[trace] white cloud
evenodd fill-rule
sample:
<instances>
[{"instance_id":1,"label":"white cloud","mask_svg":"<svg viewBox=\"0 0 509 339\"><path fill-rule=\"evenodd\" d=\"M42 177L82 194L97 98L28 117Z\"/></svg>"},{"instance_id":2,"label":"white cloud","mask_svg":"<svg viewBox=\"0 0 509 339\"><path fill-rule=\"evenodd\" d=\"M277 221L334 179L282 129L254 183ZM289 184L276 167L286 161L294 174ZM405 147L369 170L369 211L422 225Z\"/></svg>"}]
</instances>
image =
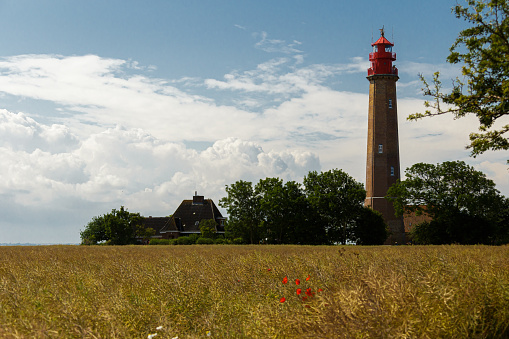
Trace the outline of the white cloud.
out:
<instances>
[{"instance_id":1,"label":"white cloud","mask_svg":"<svg viewBox=\"0 0 509 339\"><path fill-rule=\"evenodd\" d=\"M241 72L233 72L225 75L224 80L210 79L205 79L205 85L209 88L213 88L223 90L231 90L247 92L259 92L286 98L307 92L319 90L323 88L323 84L329 77L339 76L344 73L348 73L365 72L368 67L368 61L362 57L353 58L350 63L330 65L316 64L303 67L298 66L303 63L303 57L298 56L292 59L288 58L279 58L270 60L257 66L256 70L252 70Z\"/></svg>"},{"instance_id":2,"label":"white cloud","mask_svg":"<svg viewBox=\"0 0 509 339\"><path fill-rule=\"evenodd\" d=\"M0 108L0 146L8 147L19 150L32 151L36 149L41 149L52 153L56 153L68 150L74 148L79 142L66 126L55 124L48 126L39 124L36 121L22 113L14 114Z\"/></svg>"},{"instance_id":3,"label":"white cloud","mask_svg":"<svg viewBox=\"0 0 509 339\"><path fill-rule=\"evenodd\" d=\"M288 43L284 40L272 39L268 39L268 35L265 31L261 33L255 33L254 36L261 38L255 45L255 47L269 53L280 53L289 54L298 53L302 53L302 51L296 48L298 46L302 44L301 42L294 40L290 43Z\"/></svg>"},{"instance_id":4,"label":"white cloud","mask_svg":"<svg viewBox=\"0 0 509 339\"><path fill-rule=\"evenodd\" d=\"M16 146L5 143L0 147L2 162L0 169L0 197L10 202L1 204L0 211L6 220L19 220L17 227L23 227L27 233L25 240L35 242L51 242L53 235L44 238L30 238L31 230L40 227L42 209L48 219L52 213L64 215L62 225L57 220L53 226L56 232L72 227L74 236L70 238L61 238L60 242L78 242L80 229L92 216L106 213L111 209L124 205L132 211L138 211L145 215L167 215L172 213L182 199L189 198L195 190L217 201L224 195L224 186L241 179L255 182L267 176L275 176L288 180L301 179L311 169L320 169L317 155L307 151L265 151L259 144L234 138L219 139L209 148L201 152L186 148L183 144L161 140L140 129L128 129L119 126L91 135L68 149L54 153L31 147L32 139L22 139ZM64 130L65 126L55 125L50 127L18 114L3 111L5 119L0 122L0 128L22 129L28 121L40 130ZM8 222L0 224L5 234L15 234L8 229ZM69 215L79 215L70 226Z\"/></svg>"}]
</instances>

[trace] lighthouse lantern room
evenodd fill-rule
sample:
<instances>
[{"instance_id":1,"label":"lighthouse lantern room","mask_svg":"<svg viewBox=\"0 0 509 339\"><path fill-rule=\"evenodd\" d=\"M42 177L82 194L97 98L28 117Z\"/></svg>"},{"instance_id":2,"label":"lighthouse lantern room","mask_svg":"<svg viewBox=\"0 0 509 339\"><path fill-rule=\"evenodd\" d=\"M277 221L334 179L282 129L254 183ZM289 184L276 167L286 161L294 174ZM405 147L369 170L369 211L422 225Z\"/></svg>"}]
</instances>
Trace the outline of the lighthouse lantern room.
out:
<instances>
[{"instance_id":1,"label":"lighthouse lantern room","mask_svg":"<svg viewBox=\"0 0 509 339\"><path fill-rule=\"evenodd\" d=\"M369 54L369 61L371 62L371 66L368 70L368 76L379 74L385 74L398 75L398 71L396 67L392 65L392 62L396 60L396 53L392 52L392 46L395 45L385 38L383 29L381 29L381 36L376 42L372 43L373 48L373 52Z\"/></svg>"}]
</instances>

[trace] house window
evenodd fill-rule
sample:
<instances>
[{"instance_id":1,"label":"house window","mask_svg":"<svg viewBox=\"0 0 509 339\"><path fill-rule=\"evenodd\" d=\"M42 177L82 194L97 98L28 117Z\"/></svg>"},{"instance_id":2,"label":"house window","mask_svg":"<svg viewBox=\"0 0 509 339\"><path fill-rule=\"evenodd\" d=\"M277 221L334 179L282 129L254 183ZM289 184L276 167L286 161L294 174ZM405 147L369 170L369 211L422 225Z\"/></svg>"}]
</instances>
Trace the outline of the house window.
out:
<instances>
[{"instance_id":1,"label":"house window","mask_svg":"<svg viewBox=\"0 0 509 339\"><path fill-rule=\"evenodd\" d=\"M391 176L394 176L395 175L394 171L394 167L391 166Z\"/></svg>"},{"instance_id":2,"label":"house window","mask_svg":"<svg viewBox=\"0 0 509 339\"><path fill-rule=\"evenodd\" d=\"M392 99L389 99L389 108L393 108L392 103Z\"/></svg>"},{"instance_id":3,"label":"house window","mask_svg":"<svg viewBox=\"0 0 509 339\"><path fill-rule=\"evenodd\" d=\"M380 144L378 146L378 153L381 154L383 153L383 146L384 145Z\"/></svg>"}]
</instances>

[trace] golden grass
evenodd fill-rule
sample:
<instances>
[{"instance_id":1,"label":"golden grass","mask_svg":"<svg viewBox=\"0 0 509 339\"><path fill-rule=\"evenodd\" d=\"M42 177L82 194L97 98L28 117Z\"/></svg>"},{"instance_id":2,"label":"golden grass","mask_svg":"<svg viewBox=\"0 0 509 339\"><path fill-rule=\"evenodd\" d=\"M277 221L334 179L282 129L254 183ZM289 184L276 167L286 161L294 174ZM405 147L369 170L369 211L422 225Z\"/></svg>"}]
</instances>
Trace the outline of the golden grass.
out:
<instances>
[{"instance_id":1,"label":"golden grass","mask_svg":"<svg viewBox=\"0 0 509 339\"><path fill-rule=\"evenodd\" d=\"M205 338L208 333L217 338L372 338L488 338L509 336L509 247L465 246L338 247L324 246L154 246L96 247L74 246L0 247L0 338L145 338L152 333L157 333L156 338ZM295 278L301 279L301 289L323 290L305 302L296 293ZM289 284L281 283L286 275Z\"/></svg>"}]
</instances>

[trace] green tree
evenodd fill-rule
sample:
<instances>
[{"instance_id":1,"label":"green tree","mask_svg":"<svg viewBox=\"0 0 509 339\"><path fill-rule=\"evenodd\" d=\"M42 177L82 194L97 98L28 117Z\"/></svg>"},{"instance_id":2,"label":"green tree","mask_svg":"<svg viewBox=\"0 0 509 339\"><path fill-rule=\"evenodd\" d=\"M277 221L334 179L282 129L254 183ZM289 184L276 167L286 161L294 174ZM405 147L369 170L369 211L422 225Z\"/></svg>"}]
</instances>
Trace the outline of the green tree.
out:
<instances>
[{"instance_id":1,"label":"green tree","mask_svg":"<svg viewBox=\"0 0 509 339\"><path fill-rule=\"evenodd\" d=\"M156 232L153 228L147 227L141 224L137 224L139 225L136 225L135 236L142 239L144 243L157 233Z\"/></svg>"},{"instance_id":2,"label":"green tree","mask_svg":"<svg viewBox=\"0 0 509 339\"><path fill-rule=\"evenodd\" d=\"M208 238L212 239L215 238L216 232L216 221L212 219L202 219L199 224L199 228L201 233L202 238Z\"/></svg>"},{"instance_id":3,"label":"green tree","mask_svg":"<svg viewBox=\"0 0 509 339\"><path fill-rule=\"evenodd\" d=\"M289 181L285 183L280 178L267 178L259 181L255 188L255 193L259 198L259 209L262 222L261 227L262 231L267 242L272 243L289 243L312 244L320 243L324 241L323 236L324 232L316 228L317 224L309 220L311 209L308 201L302 189L300 184L294 181Z\"/></svg>"},{"instance_id":4,"label":"green tree","mask_svg":"<svg viewBox=\"0 0 509 339\"><path fill-rule=\"evenodd\" d=\"M494 126L497 120L509 114L509 0L466 0L467 6L457 4L453 9L457 18L463 18L472 26L460 32L458 38L452 46L447 61L453 64L462 63L463 80L457 79L453 82L453 87L450 93L442 93L442 87L438 72L434 74L432 86L420 75L424 85L423 94L432 98L432 102L425 102L427 109L424 113L418 113L408 116L410 120L445 114L452 114L457 118L472 114L476 115L480 124L479 133L470 133L470 145L466 148L471 148L473 157L488 150L509 150L509 140L507 136L509 130L509 125Z\"/></svg>"},{"instance_id":5,"label":"green tree","mask_svg":"<svg viewBox=\"0 0 509 339\"><path fill-rule=\"evenodd\" d=\"M95 216L86 226L84 230L80 232L80 236L82 240L82 244L87 245L93 245L103 241L107 240L106 234L106 230L104 224L104 216L99 217Z\"/></svg>"},{"instance_id":6,"label":"green tree","mask_svg":"<svg viewBox=\"0 0 509 339\"><path fill-rule=\"evenodd\" d=\"M502 219L507 201L495 187L495 183L479 171L461 161L452 161L435 165L423 163L416 164L406 169L406 179L395 184L388 190L386 198L393 203L397 214L401 215L405 212L420 214L425 212L433 220L414 227L413 240L422 243L450 243L455 242L464 244L481 243L489 244L497 242L501 235L506 232L509 225L503 225Z\"/></svg>"},{"instance_id":7,"label":"green tree","mask_svg":"<svg viewBox=\"0 0 509 339\"><path fill-rule=\"evenodd\" d=\"M232 239L243 238L245 242L253 244L259 242L262 237L260 226L259 197L255 195L254 189L251 182L240 180L230 186L226 185L226 190L227 196L219 200L219 205L227 210L229 219L225 226L225 234Z\"/></svg>"},{"instance_id":8,"label":"green tree","mask_svg":"<svg viewBox=\"0 0 509 339\"><path fill-rule=\"evenodd\" d=\"M354 238L353 232L354 222L362 209L366 194L363 185L341 170L336 169L325 172L318 173L315 171L309 172L304 179L304 185L307 196L311 205L316 211L325 230L328 240L333 243L338 242L345 244L349 240Z\"/></svg>"},{"instance_id":9,"label":"green tree","mask_svg":"<svg viewBox=\"0 0 509 339\"><path fill-rule=\"evenodd\" d=\"M129 213L123 206L118 210L114 209L109 213L99 217L94 217L80 234L82 240L82 244L96 244L99 242L105 241L109 244L114 245L122 245L134 243L135 239L135 231L138 226L142 224L142 218L139 213Z\"/></svg>"},{"instance_id":10,"label":"green tree","mask_svg":"<svg viewBox=\"0 0 509 339\"><path fill-rule=\"evenodd\" d=\"M383 245L389 234L388 227L381 213L368 207L363 207L355 220L353 231L354 239L351 239L358 245Z\"/></svg>"}]
</instances>

